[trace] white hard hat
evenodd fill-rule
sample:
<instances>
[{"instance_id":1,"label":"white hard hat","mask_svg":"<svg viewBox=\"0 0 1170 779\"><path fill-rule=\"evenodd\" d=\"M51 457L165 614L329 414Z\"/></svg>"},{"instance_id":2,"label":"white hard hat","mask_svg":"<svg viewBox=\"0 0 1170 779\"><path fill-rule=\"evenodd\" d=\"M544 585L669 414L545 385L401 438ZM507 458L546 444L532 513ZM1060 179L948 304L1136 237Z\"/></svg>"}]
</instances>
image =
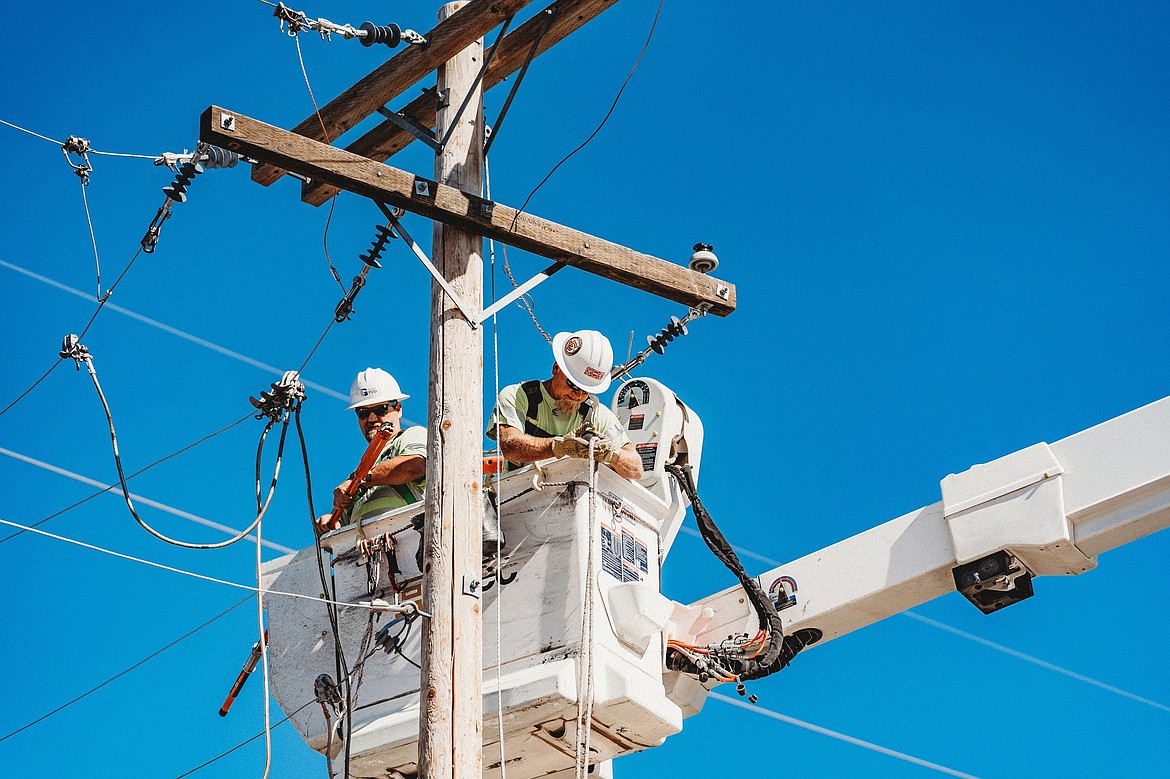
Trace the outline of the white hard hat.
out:
<instances>
[{"instance_id":1,"label":"white hard hat","mask_svg":"<svg viewBox=\"0 0 1170 779\"><path fill-rule=\"evenodd\" d=\"M358 374L350 389L350 409L406 399L410 396L403 394L395 378L387 372L379 368L368 368Z\"/></svg>"},{"instance_id":2,"label":"white hard hat","mask_svg":"<svg viewBox=\"0 0 1170 779\"><path fill-rule=\"evenodd\" d=\"M613 365L613 354L611 345L607 338L599 332L592 330L582 330L574 332L561 332L554 337L552 345L555 361L571 383L590 393L602 393L609 387L611 379L610 372Z\"/></svg>"}]
</instances>

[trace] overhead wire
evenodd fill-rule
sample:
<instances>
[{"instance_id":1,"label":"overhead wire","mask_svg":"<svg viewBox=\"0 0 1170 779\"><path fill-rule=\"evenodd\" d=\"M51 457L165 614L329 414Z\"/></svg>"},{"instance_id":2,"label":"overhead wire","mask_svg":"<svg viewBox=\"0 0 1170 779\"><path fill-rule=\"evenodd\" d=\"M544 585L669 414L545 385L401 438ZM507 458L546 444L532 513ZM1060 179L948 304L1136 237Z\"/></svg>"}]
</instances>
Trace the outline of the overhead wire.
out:
<instances>
[{"instance_id":1,"label":"overhead wire","mask_svg":"<svg viewBox=\"0 0 1170 779\"><path fill-rule=\"evenodd\" d=\"M127 482L158 465L186 452L195 447L237 426L253 416L249 413L234 422L183 447L151 463L126 477ZM37 527L74 509L99 496L115 489L114 485L107 485L102 489L73 504L55 512L32 524L31 527ZM18 536L25 531L20 531L0 539L0 544ZM0 449L0 453L8 453L4 450Z\"/></svg>"},{"instance_id":2,"label":"overhead wire","mask_svg":"<svg viewBox=\"0 0 1170 779\"><path fill-rule=\"evenodd\" d=\"M279 476L284 445L288 427L288 418L284 419L281 431L273 474L267 498L258 510L257 516L244 531L227 540L203 544L187 542L169 537L151 526L136 511L128 489L120 455L114 422L110 408L97 376L92 359L82 346L78 345L79 351L74 353L84 355L72 357L79 362L84 362L103 408L106 417L115 463L124 500L131 515L142 528L160 540L183 548L204 550L224 548L240 541L257 529L273 497ZM273 417L266 425L259 439L256 458L258 499L263 450L267 435L277 420Z\"/></svg>"},{"instance_id":3,"label":"overhead wire","mask_svg":"<svg viewBox=\"0 0 1170 779\"><path fill-rule=\"evenodd\" d=\"M708 692L709 697L724 703L807 730L857 746L934 771L963 779L979 779L978 777L925 760L826 728L819 726L731 697L715 692Z\"/></svg>"},{"instance_id":4,"label":"overhead wire","mask_svg":"<svg viewBox=\"0 0 1170 779\"><path fill-rule=\"evenodd\" d=\"M63 704L1 737L0 743L32 727L89 696L113 682L131 672L227 615L251 599L253 595L249 595L227 609L137 662Z\"/></svg>"},{"instance_id":5,"label":"overhead wire","mask_svg":"<svg viewBox=\"0 0 1170 779\"><path fill-rule=\"evenodd\" d=\"M0 518L0 525L21 529L41 536L151 567L205 581L251 592L257 592L257 587L186 570L116 551L5 519ZM285 597L329 604L343 608L371 610L379 610L385 608L371 603L351 603L328 599L296 592L273 590L264 590L268 596Z\"/></svg>"},{"instance_id":6,"label":"overhead wire","mask_svg":"<svg viewBox=\"0 0 1170 779\"><path fill-rule=\"evenodd\" d=\"M74 472L5 448L0 446L0 454L87 485L100 488L105 492L119 489L117 482L110 484L90 478ZM138 504L146 505L164 512L218 531L230 536L240 532L237 528L231 527L152 499L137 493L131 493L131 498ZM297 551L289 547L264 539L263 543L268 548L283 554L291 553Z\"/></svg>"},{"instance_id":7,"label":"overhead wire","mask_svg":"<svg viewBox=\"0 0 1170 779\"><path fill-rule=\"evenodd\" d=\"M157 158L157 155L150 155L102 151L90 148L86 151L91 154L114 157L144 159L153 160ZM4 120L0 118L0 123L9 127L52 143L58 146L63 146L64 142L52 138Z\"/></svg>"},{"instance_id":8,"label":"overhead wire","mask_svg":"<svg viewBox=\"0 0 1170 779\"><path fill-rule=\"evenodd\" d=\"M143 323L253 367L279 375L285 373L281 369L169 325L113 303L107 303L107 308ZM91 296L82 291L22 267L0 259L0 265L38 281L78 297L89 300ZM301 379L305 386L339 400L348 401L348 395L326 386Z\"/></svg>"},{"instance_id":9,"label":"overhead wire","mask_svg":"<svg viewBox=\"0 0 1170 779\"><path fill-rule=\"evenodd\" d=\"M516 219L525 211L526 207L532 198L555 173L561 166L583 149L596 137L611 117L623 93L640 64L652 40L665 0L660 0L646 40L637 58L618 91L609 109L595 130L579 145L560 160L530 193L516 213L511 223L514 229Z\"/></svg>"}]
</instances>

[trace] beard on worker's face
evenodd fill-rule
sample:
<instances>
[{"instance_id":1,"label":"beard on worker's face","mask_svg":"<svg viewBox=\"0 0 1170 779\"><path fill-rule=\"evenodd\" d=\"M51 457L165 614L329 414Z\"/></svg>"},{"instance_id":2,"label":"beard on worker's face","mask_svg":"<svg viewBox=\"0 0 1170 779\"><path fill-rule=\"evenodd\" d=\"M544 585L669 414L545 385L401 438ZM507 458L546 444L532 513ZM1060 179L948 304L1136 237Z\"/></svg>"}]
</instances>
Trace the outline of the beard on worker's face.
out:
<instances>
[{"instance_id":1,"label":"beard on worker's face","mask_svg":"<svg viewBox=\"0 0 1170 779\"><path fill-rule=\"evenodd\" d=\"M555 408L558 414L565 416L572 416L577 412L582 402L567 398L556 399Z\"/></svg>"}]
</instances>

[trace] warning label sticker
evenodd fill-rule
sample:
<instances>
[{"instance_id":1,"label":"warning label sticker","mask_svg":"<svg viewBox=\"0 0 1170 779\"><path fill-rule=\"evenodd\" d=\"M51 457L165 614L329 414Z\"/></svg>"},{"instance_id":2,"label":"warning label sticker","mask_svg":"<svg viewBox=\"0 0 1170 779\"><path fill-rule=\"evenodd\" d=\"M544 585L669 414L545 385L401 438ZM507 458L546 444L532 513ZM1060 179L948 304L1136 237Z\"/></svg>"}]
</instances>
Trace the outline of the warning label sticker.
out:
<instances>
[{"instance_id":1,"label":"warning label sticker","mask_svg":"<svg viewBox=\"0 0 1170 779\"><path fill-rule=\"evenodd\" d=\"M641 459L642 463L643 469L648 471L653 469L658 447L657 442L636 444L635 448Z\"/></svg>"},{"instance_id":2,"label":"warning label sticker","mask_svg":"<svg viewBox=\"0 0 1170 779\"><path fill-rule=\"evenodd\" d=\"M621 582L642 581L642 575L648 573L648 546L623 528L619 531L602 525L600 529L601 537L601 556L602 570Z\"/></svg>"},{"instance_id":3,"label":"warning label sticker","mask_svg":"<svg viewBox=\"0 0 1170 779\"><path fill-rule=\"evenodd\" d=\"M619 537L603 524L600 529L601 533L601 554L603 571L621 581L623 577L623 568L621 560L620 541Z\"/></svg>"},{"instance_id":4,"label":"warning label sticker","mask_svg":"<svg viewBox=\"0 0 1170 779\"><path fill-rule=\"evenodd\" d=\"M643 429L645 418L645 414L635 414L630 417L628 424L628 430L639 430Z\"/></svg>"}]
</instances>

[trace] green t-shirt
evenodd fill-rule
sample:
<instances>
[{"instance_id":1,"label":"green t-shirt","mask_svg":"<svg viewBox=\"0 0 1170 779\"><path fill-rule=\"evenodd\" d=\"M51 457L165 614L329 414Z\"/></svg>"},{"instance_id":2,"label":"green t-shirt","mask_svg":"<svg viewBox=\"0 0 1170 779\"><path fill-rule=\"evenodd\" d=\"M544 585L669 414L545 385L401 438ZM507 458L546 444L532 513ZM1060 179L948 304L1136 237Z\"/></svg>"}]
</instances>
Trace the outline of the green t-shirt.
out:
<instances>
[{"instance_id":1,"label":"green t-shirt","mask_svg":"<svg viewBox=\"0 0 1170 779\"><path fill-rule=\"evenodd\" d=\"M381 514L390 510L418 502L423 499L426 483L425 477L419 480L399 485L379 485L361 490L350 509L343 517L343 524L353 523L359 519L364 520L377 514ZM426 427L414 426L403 430L386 444L374 465L376 465L402 455L417 455L425 458L427 454L427 438Z\"/></svg>"},{"instance_id":2,"label":"green t-shirt","mask_svg":"<svg viewBox=\"0 0 1170 779\"><path fill-rule=\"evenodd\" d=\"M559 414L556 410L556 403L542 380L540 387L542 398L535 417L529 417L528 398L521 384L508 385L499 394L495 408L489 420L486 434L489 439L495 440L497 423L525 431L525 419L529 418L536 426L553 436L567 435L577 430L583 423L583 408L571 415ZM591 420L592 427L601 435L615 443L620 448L631 443L616 415L593 396L595 407Z\"/></svg>"}]
</instances>

